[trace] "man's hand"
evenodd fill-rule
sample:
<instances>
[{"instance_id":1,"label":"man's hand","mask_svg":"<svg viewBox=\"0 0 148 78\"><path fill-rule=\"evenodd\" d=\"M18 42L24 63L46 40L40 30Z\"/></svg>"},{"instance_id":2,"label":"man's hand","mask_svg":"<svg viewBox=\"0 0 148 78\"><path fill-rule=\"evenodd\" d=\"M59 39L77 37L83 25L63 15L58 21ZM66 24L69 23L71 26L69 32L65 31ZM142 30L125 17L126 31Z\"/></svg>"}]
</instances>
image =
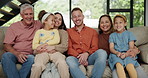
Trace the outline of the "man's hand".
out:
<instances>
[{"instance_id":1,"label":"man's hand","mask_svg":"<svg viewBox=\"0 0 148 78\"><path fill-rule=\"evenodd\" d=\"M23 53L20 52L16 54L16 56L19 62L22 63L26 62L28 57L26 54L26 53L21 52Z\"/></svg>"},{"instance_id":2,"label":"man's hand","mask_svg":"<svg viewBox=\"0 0 148 78\"><path fill-rule=\"evenodd\" d=\"M88 61L87 61L89 54L87 52L85 53L80 54L76 57L79 59L79 63L85 66L89 65L88 64Z\"/></svg>"},{"instance_id":3,"label":"man's hand","mask_svg":"<svg viewBox=\"0 0 148 78\"><path fill-rule=\"evenodd\" d=\"M88 61L87 61L82 65L87 66L88 66Z\"/></svg>"},{"instance_id":4,"label":"man's hand","mask_svg":"<svg viewBox=\"0 0 148 78\"><path fill-rule=\"evenodd\" d=\"M26 56L30 54L31 53L23 52L19 52L14 49L11 44L4 44L4 49L8 52L10 52L14 54L17 58L20 63L23 63L28 60L27 59L28 57Z\"/></svg>"}]
</instances>

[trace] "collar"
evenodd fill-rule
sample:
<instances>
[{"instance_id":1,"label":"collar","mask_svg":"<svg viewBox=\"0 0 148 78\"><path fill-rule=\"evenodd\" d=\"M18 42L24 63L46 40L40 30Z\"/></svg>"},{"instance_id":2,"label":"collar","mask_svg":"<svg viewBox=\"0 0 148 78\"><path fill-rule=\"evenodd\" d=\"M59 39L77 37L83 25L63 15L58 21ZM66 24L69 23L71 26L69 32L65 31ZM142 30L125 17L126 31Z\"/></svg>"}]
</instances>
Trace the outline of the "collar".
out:
<instances>
[{"instance_id":1,"label":"collar","mask_svg":"<svg viewBox=\"0 0 148 78\"><path fill-rule=\"evenodd\" d=\"M77 26L74 26L73 29L74 30L78 32L78 30ZM81 31L86 29L87 27L86 25L85 27L85 23Z\"/></svg>"},{"instance_id":2,"label":"collar","mask_svg":"<svg viewBox=\"0 0 148 78\"><path fill-rule=\"evenodd\" d=\"M28 29L33 28L35 23L35 21L33 21L32 25L28 26L24 24L22 20L21 19L20 23L23 28Z\"/></svg>"}]
</instances>

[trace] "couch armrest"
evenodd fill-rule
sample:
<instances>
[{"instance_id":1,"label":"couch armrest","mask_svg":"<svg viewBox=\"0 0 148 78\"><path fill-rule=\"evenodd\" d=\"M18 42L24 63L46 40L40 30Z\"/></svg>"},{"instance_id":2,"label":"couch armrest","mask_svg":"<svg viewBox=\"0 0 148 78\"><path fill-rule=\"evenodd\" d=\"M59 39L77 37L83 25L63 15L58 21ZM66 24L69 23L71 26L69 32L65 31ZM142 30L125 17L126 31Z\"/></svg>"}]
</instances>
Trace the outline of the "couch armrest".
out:
<instances>
[{"instance_id":1,"label":"couch armrest","mask_svg":"<svg viewBox=\"0 0 148 78\"><path fill-rule=\"evenodd\" d=\"M141 52L140 53L140 58L139 56L140 61L141 61L148 64L148 44L143 44L145 45L142 45L138 47Z\"/></svg>"}]
</instances>

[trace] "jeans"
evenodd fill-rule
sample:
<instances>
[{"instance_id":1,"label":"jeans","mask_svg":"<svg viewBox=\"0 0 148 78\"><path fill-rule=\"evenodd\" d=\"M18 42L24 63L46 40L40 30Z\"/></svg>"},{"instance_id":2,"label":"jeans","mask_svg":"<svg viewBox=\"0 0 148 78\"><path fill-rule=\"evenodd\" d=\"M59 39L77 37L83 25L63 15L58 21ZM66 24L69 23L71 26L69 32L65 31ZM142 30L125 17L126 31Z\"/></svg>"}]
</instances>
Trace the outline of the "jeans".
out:
<instances>
[{"instance_id":1,"label":"jeans","mask_svg":"<svg viewBox=\"0 0 148 78\"><path fill-rule=\"evenodd\" d=\"M26 55L28 56L27 61L23 63L21 69L19 70L17 69L16 64L19 63L17 57L13 54L9 52L7 52L3 54L2 57L2 67L4 72L7 77L8 78L29 78L30 73L32 65L34 62L34 56L32 55Z\"/></svg>"},{"instance_id":2,"label":"jeans","mask_svg":"<svg viewBox=\"0 0 148 78\"><path fill-rule=\"evenodd\" d=\"M92 70L92 76L89 78L101 78L103 75L106 65L107 54L106 51L105 51L101 49L98 50L92 54L88 57L88 65L94 65L94 66ZM82 71L81 71L79 67L80 63L79 63L77 58L72 56L68 56L70 57L67 57L66 61L69 67L70 71L70 72L73 78L86 78L86 77Z\"/></svg>"},{"instance_id":3,"label":"jeans","mask_svg":"<svg viewBox=\"0 0 148 78\"><path fill-rule=\"evenodd\" d=\"M147 74L145 73L141 66L140 66L136 67L136 69L138 78L148 78ZM114 78L118 78L116 70L113 70L112 73L112 77Z\"/></svg>"}]
</instances>

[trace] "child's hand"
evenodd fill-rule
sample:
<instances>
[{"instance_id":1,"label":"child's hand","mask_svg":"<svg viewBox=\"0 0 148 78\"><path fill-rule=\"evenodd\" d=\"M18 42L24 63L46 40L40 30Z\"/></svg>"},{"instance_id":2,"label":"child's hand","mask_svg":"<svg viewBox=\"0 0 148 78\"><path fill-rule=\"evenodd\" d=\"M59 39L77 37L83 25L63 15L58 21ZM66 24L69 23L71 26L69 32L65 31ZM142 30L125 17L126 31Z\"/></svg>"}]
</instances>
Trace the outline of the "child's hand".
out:
<instances>
[{"instance_id":1,"label":"child's hand","mask_svg":"<svg viewBox=\"0 0 148 78\"><path fill-rule=\"evenodd\" d=\"M47 51L46 46L48 46L48 44L46 43L44 44L43 44L37 47L37 49L36 49L38 53L46 52Z\"/></svg>"},{"instance_id":2,"label":"child's hand","mask_svg":"<svg viewBox=\"0 0 148 78\"><path fill-rule=\"evenodd\" d=\"M41 45L41 47L45 47L49 45L46 43L45 43Z\"/></svg>"},{"instance_id":3,"label":"child's hand","mask_svg":"<svg viewBox=\"0 0 148 78\"><path fill-rule=\"evenodd\" d=\"M121 56L121 52L117 52L116 54L119 58Z\"/></svg>"},{"instance_id":4,"label":"child's hand","mask_svg":"<svg viewBox=\"0 0 148 78\"><path fill-rule=\"evenodd\" d=\"M42 48L43 47L39 46L36 48L36 52L39 53L40 53Z\"/></svg>"},{"instance_id":5,"label":"child's hand","mask_svg":"<svg viewBox=\"0 0 148 78\"><path fill-rule=\"evenodd\" d=\"M128 50L126 53L126 57L130 56L131 50Z\"/></svg>"},{"instance_id":6,"label":"child's hand","mask_svg":"<svg viewBox=\"0 0 148 78\"><path fill-rule=\"evenodd\" d=\"M122 59L124 59L126 57L126 53L122 53L120 57Z\"/></svg>"}]
</instances>

